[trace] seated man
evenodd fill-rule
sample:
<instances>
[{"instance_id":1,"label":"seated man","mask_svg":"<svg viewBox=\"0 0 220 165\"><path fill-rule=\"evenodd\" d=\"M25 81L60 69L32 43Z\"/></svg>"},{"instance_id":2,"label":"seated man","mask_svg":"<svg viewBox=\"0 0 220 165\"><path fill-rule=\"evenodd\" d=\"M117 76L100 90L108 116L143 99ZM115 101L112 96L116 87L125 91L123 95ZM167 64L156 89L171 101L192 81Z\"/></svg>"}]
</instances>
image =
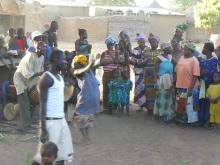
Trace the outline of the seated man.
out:
<instances>
[{"instance_id":1,"label":"seated man","mask_svg":"<svg viewBox=\"0 0 220 165\"><path fill-rule=\"evenodd\" d=\"M19 55L23 55L28 47L26 38L24 34L24 30L21 28L20 27L17 31L17 35L14 40L13 46L12 46L11 50L17 50L17 51Z\"/></svg>"}]
</instances>

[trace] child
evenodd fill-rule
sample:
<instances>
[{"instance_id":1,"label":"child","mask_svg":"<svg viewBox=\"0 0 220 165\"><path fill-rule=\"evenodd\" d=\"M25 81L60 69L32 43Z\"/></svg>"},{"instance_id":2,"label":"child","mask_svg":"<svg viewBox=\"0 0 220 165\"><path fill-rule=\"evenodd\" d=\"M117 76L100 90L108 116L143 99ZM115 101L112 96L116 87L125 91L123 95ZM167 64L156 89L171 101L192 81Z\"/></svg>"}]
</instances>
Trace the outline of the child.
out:
<instances>
[{"instance_id":1,"label":"child","mask_svg":"<svg viewBox=\"0 0 220 165\"><path fill-rule=\"evenodd\" d=\"M86 56L84 55L78 55L74 57L72 64L73 71L72 71L74 76L76 76L77 82L80 89L80 91L77 97L76 110L75 108L76 115L73 117L77 119L78 126L85 142L88 143L90 142L90 129L93 125L94 121L94 115L99 111L100 107L100 98L99 85L97 79L96 79L93 71L92 70L94 67L94 60L91 60L89 64L88 65L88 60Z\"/></svg>"},{"instance_id":2,"label":"child","mask_svg":"<svg viewBox=\"0 0 220 165\"><path fill-rule=\"evenodd\" d=\"M79 29L78 32L79 32L79 36L80 38L76 40L75 45L75 50L77 54L83 54L87 56L90 54L91 54L92 45L89 44L87 38L88 38L87 34L87 30L83 29Z\"/></svg>"},{"instance_id":3,"label":"child","mask_svg":"<svg viewBox=\"0 0 220 165\"><path fill-rule=\"evenodd\" d=\"M52 142L48 142L44 144L43 144L41 148L41 163L40 163L36 160L35 159L32 163L32 165L53 165L55 161L57 158L58 149L56 144Z\"/></svg>"},{"instance_id":4,"label":"child","mask_svg":"<svg viewBox=\"0 0 220 165\"><path fill-rule=\"evenodd\" d=\"M129 116L129 112L130 98L130 92L132 88L132 83L129 79L129 75L124 72L123 71L120 77L120 74L114 74L115 76L109 83L108 85L109 89L109 106L112 108L110 109L115 108L119 111L119 115L122 113L125 108L127 112L128 117Z\"/></svg>"},{"instance_id":5,"label":"child","mask_svg":"<svg viewBox=\"0 0 220 165\"><path fill-rule=\"evenodd\" d=\"M214 125L216 125L220 124L220 72L215 72L213 76L214 83L211 85L209 87L207 91L207 96L209 99L211 103L210 106L210 125L212 129Z\"/></svg>"}]
</instances>

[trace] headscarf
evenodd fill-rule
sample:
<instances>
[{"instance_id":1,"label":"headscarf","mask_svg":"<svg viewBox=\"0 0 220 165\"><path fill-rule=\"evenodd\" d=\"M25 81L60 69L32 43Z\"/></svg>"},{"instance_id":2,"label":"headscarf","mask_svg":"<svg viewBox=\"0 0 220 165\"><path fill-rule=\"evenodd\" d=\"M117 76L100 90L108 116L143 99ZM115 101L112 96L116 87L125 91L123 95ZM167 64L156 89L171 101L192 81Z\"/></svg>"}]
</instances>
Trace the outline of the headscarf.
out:
<instances>
[{"instance_id":1,"label":"headscarf","mask_svg":"<svg viewBox=\"0 0 220 165\"><path fill-rule=\"evenodd\" d=\"M138 34L136 38L137 42L138 41L142 40L145 41L145 35L141 34Z\"/></svg>"},{"instance_id":2,"label":"headscarf","mask_svg":"<svg viewBox=\"0 0 220 165\"><path fill-rule=\"evenodd\" d=\"M105 41L106 45L108 45L115 46L118 42L116 38L111 36L108 36Z\"/></svg>"},{"instance_id":3,"label":"headscarf","mask_svg":"<svg viewBox=\"0 0 220 165\"><path fill-rule=\"evenodd\" d=\"M84 66L86 66L88 64L88 60L86 56L84 55L76 55L73 60L74 64L75 62L80 63Z\"/></svg>"},{"instance_id":4,"label":"headscarf","mask_svg":"<svg viewBox=\"0 0 220 165\"><path fill-rule=\"evenodd\" d=\"M172 47L171 43L167 42L163 42L162 44L161 42L161 49L163 50L167 48Z\"/></svg>"}]
</instances>

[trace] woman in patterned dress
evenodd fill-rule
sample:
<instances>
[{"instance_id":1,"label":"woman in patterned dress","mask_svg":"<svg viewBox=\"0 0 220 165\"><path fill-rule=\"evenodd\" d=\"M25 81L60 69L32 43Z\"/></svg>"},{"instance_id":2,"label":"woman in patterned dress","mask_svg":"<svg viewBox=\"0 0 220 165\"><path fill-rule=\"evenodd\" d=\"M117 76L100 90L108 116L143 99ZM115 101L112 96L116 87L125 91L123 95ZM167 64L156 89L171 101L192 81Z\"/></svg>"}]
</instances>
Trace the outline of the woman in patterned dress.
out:
<instances>
[{"instance_id":1,"label":"woman in patterned dress","mask_svg":"<svg viewBox=\"0 0 220 165\"><path fill-rule=\"evenodd\" d=\"M156 98L154 108L154 115L159 118L163 118L161 119L165 122L168 122L172 120L174 116L175 112L175 94L173 88L173 74L174 62L171 55L172 47L170 43L164 43L160 45L163 52L163 53L157 57L157 67L156 67L158 79L157 85L158 83L158 89L159 89L156 95Z\"/></svg>"},{"instance_id":2,"label":"woman in patterned dress","mask_svg":"<svg viewBox=\"0 0 220 165\"><path fill-rule=\"evenodd\" d=\"M201 73L201 81L200 79L201 84L200 93L201 93L199 102L200 106L199 113L199 122L200 126L202 126L207 123L207 122L209 118L209 112L210 102L208 98L206 96L206 92L209 86L213 81L213 76L215 72L219 71L218 58L214 53L214 44L211 42L206 42L204 45L202 53L206 56L206 59L201 61L200 63Z\"/></svg>"},{"instance_id":3,"label":"woman in patterned dress","mask_svg":"<svg viewBox=\"0 0 220 165\"><path fill-rule=\"evenodd\" d=\"M198 79L200 75L200 69L199 62L196 57L192 56L195 49L195 45L189 42L185 44L184 49L184 56L181 56L179 60L175 69L176 75L176 96L177 100L176 117L176 121L182 123L194 123L198 121L198 113L195 109L195 103L196 100L193 99L194 92L197 91L198 85Z\"/></svg>"},{"instance_id":4,"label":"woman in patterned dress","mask_svg":"<svg viewBox=\"0 0 220 165\"><path fill-rule=\"evenodd\" d=\"M146 58L146 54L150 54L150 48L146 46L146 43L145 36L140 34L137 37L138 47L134 48L133 52L131 55L131 63L132 63L134 67L133 67L135 75L135 84L134 99L134 103L138 104L140 106L141 110L147 111L147 107L149 104L151 99L153 103L154 101L154 97L151 97L154 93L151 92L150 89L151 82L155 82L150 80L152 80L152 73L150 68L150 66L148 71L148 68L146 73L144 68L146 65L149 66L151 65L151 58ZM146 97L146 87L145 83L147 83L148 91L147 92L148 97ZM150 76L146 79L145 75ZM154 84L152 87L154 88ZM153 105L152 108L153 110Z\"/></svg>"}]
</instances>

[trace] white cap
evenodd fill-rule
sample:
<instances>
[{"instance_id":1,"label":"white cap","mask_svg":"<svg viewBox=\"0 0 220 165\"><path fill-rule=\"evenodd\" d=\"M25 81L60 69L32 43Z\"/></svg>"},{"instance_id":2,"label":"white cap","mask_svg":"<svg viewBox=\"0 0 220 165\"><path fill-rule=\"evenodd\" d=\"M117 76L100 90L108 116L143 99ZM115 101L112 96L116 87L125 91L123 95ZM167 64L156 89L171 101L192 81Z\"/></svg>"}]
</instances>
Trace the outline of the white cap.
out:
<instances>
[{"instance_id":1,"label":"white cap","mask_svg":"<svg viewBox=\"0 0 220 165\"><path fill-rule=\"evenodd\" d=\"M34 31L33 33L32 31L31 37L33 41L35 37L36 37L44 35L42 33L38 31Z\"/></svg>"}]
</instances>

